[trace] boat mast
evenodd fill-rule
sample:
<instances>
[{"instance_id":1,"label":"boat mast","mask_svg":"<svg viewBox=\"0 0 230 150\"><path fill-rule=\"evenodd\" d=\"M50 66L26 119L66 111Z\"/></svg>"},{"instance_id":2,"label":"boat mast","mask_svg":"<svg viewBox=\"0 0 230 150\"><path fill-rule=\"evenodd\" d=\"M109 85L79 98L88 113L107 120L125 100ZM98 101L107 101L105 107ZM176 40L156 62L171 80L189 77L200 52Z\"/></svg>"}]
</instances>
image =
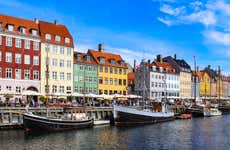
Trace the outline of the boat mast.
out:
<instances>
[{"instance_id":1,"label":"boat mast","mask_svg":"<svg viewBox=\"0 0 230 150\"><path fill-rule=\"evenodd\" d=\"M194 55L194 71L195 69L194 81L195 85L194 83L194 103L196 106L196 84L197 80L196 82L197 76L196 77L197 73L196 62L196 58Z\"/></svg>"},{"instance_id":2,"label":"boat mast","mask_svg":"<svg viewBox=\"0 0 230 150\"><path fill-rule=\"evenodd\" d=\"M219 84L219 90L218 88L219 96L218 94L219 98L218 96L218 102L220 106L220 82L221 78L220 73L221 73L220 68L220 66L218 66L218 70Z\"/></svg>"},{"instance_id":3,"label":"boat mast","mask_svg":"<svg viewBox=\"0 0 230 150\"><path fill-rule=\"evenodd\" d=\"M83 99L83 108L85 105L85 101L86 87L86 83L84 82L86 82L85 78L86 78L85 74L85 70L87 66L85 63L84 68L84 81L83 85L84 83L83 87L84 86Z\"/></svg>"},{"instance_id":4,"label":"boat mast","mask_svg":"<svg viewBox=\"0 0 230 150\"><path fill-rule=\"evenodd\" d=\"M45 97L46 101L46 107L48 107L48 103L49 89L49 81L48 83L49 75L49 65L48 50L48 46L47 44L46 51L46 90L45 91L46 95L46 99Z\"/></svg>"}]
</instances>

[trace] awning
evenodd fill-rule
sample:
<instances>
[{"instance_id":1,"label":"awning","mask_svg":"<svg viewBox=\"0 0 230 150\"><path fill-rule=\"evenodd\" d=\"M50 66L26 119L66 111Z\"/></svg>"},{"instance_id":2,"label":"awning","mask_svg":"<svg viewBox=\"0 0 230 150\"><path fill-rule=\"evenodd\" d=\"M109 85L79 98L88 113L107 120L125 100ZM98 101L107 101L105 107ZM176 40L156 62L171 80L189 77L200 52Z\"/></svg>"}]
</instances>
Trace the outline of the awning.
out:
<instances>
[{"instance_id":1,"label":"awning","mask_svg":"<svg viewBox=\"0 0 230 150\"><path fill-rule=\"evenodd\" d=\"M30 96L38 96L42 94L35 91L29 90L25 90L27 91L23 91L21 95Z\"/></svg>"}]
</instances>

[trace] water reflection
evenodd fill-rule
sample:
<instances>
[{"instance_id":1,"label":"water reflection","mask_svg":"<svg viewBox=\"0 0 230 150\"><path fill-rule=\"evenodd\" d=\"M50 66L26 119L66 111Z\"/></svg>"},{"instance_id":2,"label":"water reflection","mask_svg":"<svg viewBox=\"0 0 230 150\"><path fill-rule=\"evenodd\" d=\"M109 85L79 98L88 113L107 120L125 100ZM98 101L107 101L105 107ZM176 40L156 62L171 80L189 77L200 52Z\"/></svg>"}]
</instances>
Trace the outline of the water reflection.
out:
<instances>
[{"instance_id":1,"label":"water reflection","mask_svg":"<svg viewBox=\"0 0 230 150\"><path fill-rule=\"evenodd\" d=\"M170 122L151 125L132 127L120 127L110 126L96 127L89 129L74 131L51 133L27 134L22 130L0 131L0 142L1 146L0 149L9 150L33 149L34 150L53 149L57 150L62 149L78 149L96 149L100 150L115 149L123 150L128 149L134 150L138 149L184 149L227 149L230 145L230 134L229 130L230 120L230 114L229 116L225 116L209 118L197 118L189 120L178 120Z\"/></svg>"}]
</instances>

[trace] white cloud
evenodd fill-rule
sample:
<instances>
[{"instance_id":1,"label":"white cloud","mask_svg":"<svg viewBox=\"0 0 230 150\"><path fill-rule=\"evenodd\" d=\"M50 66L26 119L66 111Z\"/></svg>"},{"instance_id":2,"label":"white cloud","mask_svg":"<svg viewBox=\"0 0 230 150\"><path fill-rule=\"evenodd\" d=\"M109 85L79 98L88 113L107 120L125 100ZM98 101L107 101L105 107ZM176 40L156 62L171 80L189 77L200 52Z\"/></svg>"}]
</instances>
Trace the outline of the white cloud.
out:
<instances>
[{"instance_id":1,"label":"white cloud","mask_svg":"<svg viewBox=\"0 0 230 150\"><path fill-rule=\"evenodd\" d=\"M218 44L226 46L230 46L230 33L221 32L213 30L212 31L208 31L204 32L206 38L211 42L216 42L214 43L210 43L213 44Z\"/></svg>"},{"instance_id":2,"label":"white cloud","mask_svg":"<svg viewBox=\"0 0 230 150\"><path fill-rule=\"evenodd\" d=\"M160 7L160 11L166 14L174 16L178 16L180 14L184 12L182 11L186 8L183 6L175 8L172 8L170 5L164 4Z\"/></svg>"},{"instance_id":3,"label":"white cloud","mask_svg":"<svg viewBox=\"0 0 230 150\"><path fill-rule=\"evenodd\" d=\"M170 26L174 23L172 21L165 19L164 19L160 17L156 18L161 22L167 25L168 26Z\"/></svg>"}]
</instances>

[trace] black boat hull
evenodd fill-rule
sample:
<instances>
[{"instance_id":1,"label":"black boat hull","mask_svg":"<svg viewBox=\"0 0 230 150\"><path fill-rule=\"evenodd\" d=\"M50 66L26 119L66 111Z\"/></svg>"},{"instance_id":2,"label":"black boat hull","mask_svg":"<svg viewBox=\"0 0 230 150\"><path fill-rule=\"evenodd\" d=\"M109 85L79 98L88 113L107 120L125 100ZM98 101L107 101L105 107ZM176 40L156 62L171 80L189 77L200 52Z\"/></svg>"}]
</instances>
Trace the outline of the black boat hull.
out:
<instances>
[{"instance_id":1,"label":"black boat hull","mask_svg":"<svg viewBox=\"0 0 230 150\"><path fill-rule=\"evenodd\" d=\"M175 117L174 116L164 117L156 117L148 116L133 114L125 112L121 112L117 111L117 116L118 117L114 118L114 121L115 125L120 126L130 126L135 125L152 124L162 122L171 121L175 119Z\"/></svg>"},{"instance_id":2,"label":"black boat hull","mask_svg":"<svg viewBox=\"0 0 230 150\"><path fill-rule=\"evenodd\" d=\"M91 119L83 121L74 121L68 120L70 121L64 120L65 121L55 120L51 120L47 118L42 118L31 115L24 114L23 117L23 123L24 127L26 130L39 131L58 131L71 130L83 128L92 127L93 125L93 119Z\"/></svg>"}]
</instances>

